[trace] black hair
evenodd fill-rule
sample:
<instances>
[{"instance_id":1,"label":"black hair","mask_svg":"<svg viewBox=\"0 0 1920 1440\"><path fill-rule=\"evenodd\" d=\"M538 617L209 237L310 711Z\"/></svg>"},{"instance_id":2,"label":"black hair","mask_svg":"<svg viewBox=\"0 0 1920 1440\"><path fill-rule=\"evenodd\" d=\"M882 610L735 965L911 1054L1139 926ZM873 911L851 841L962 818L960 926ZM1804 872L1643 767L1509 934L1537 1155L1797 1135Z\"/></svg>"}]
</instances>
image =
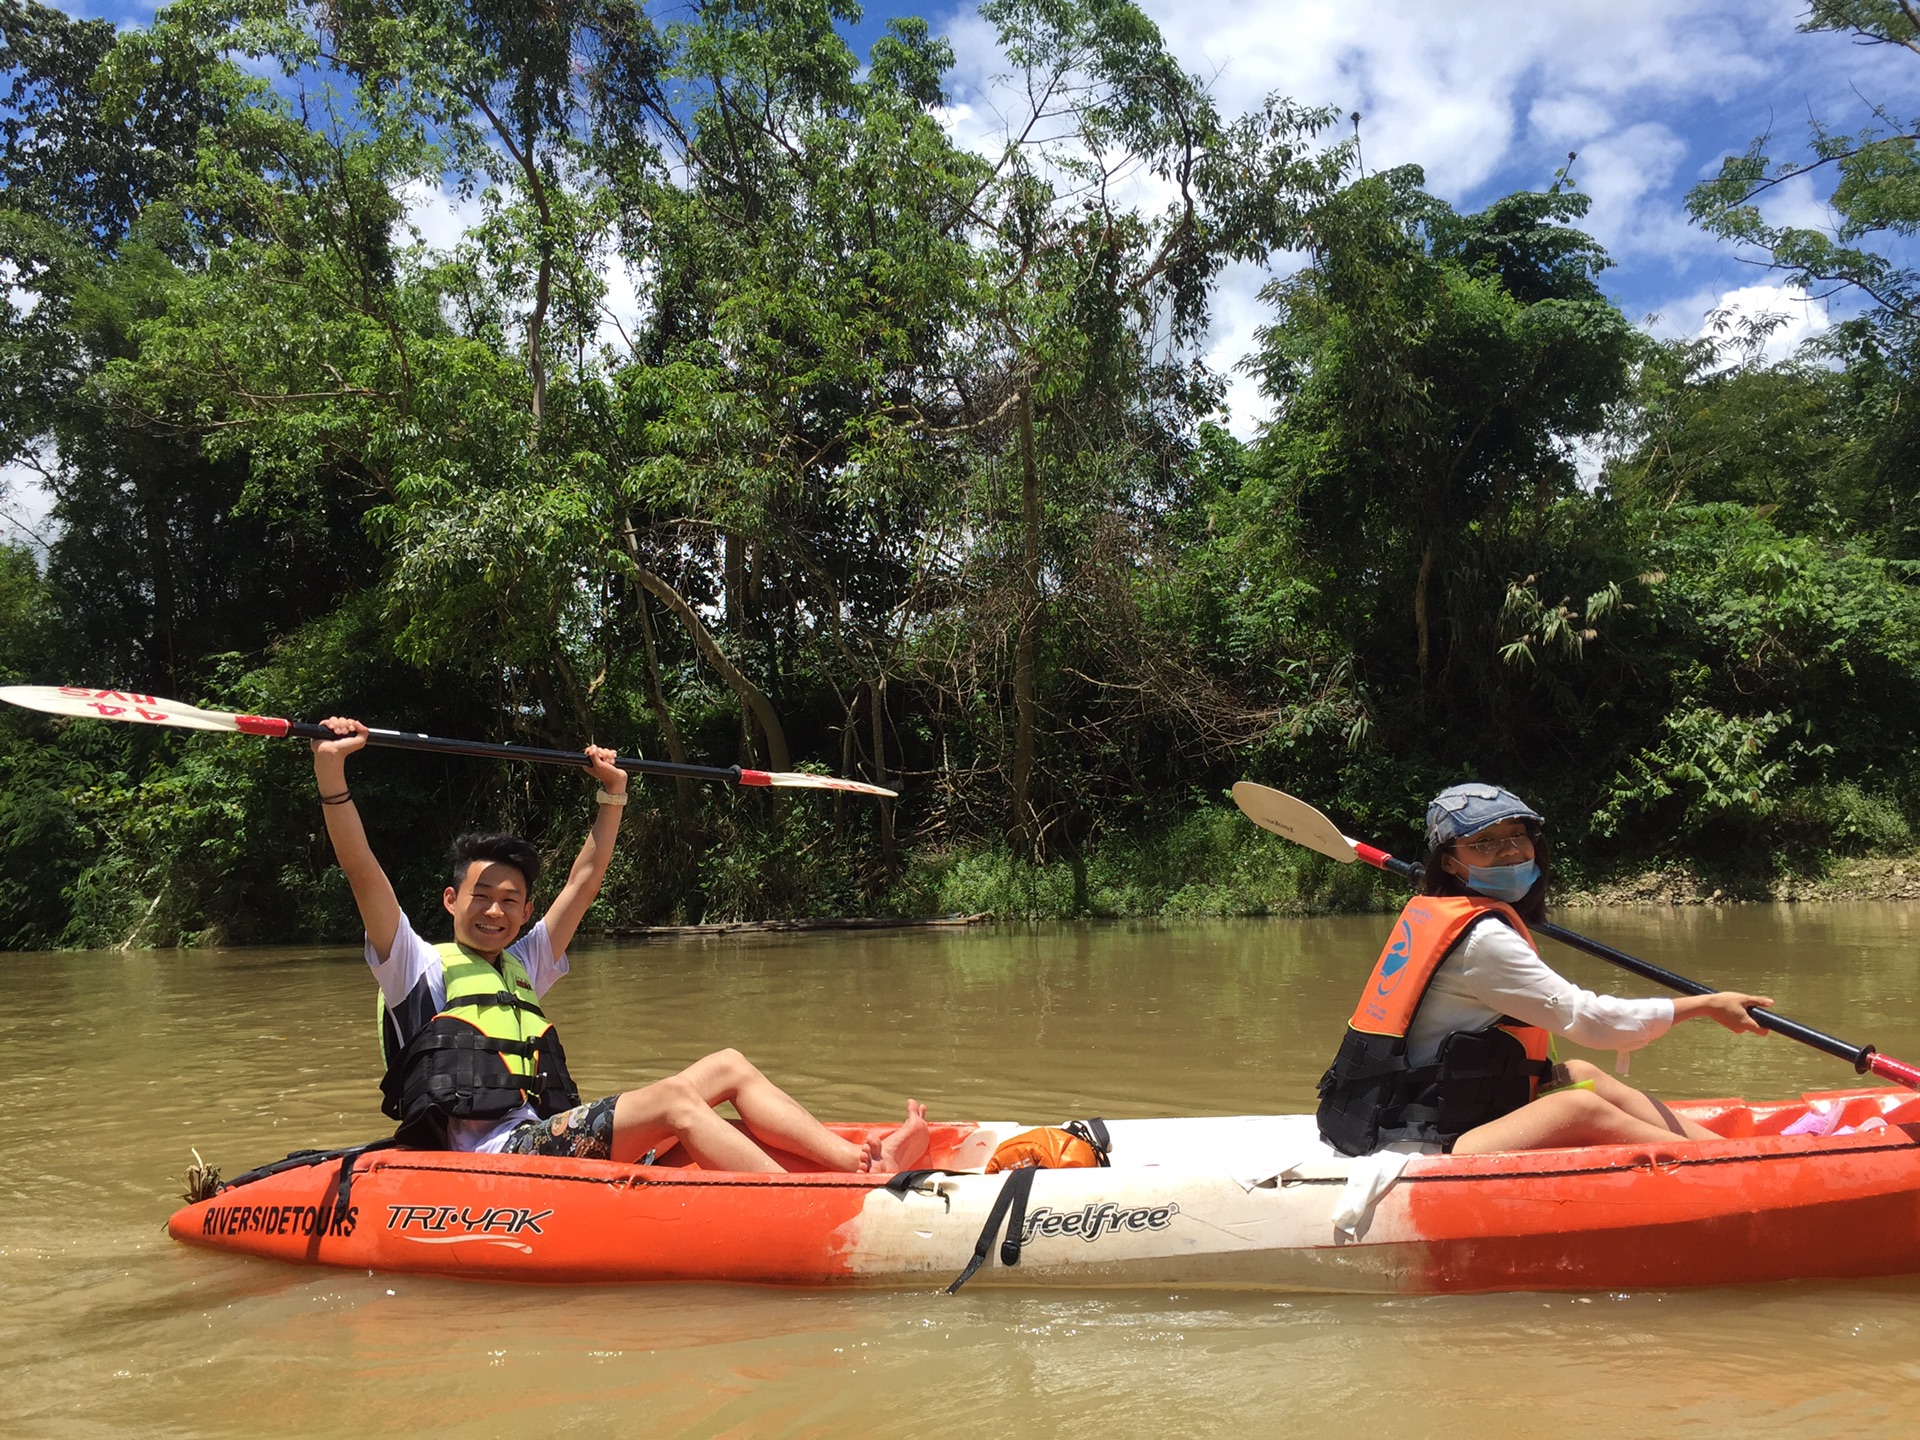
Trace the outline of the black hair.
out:
<instances>
[{"instance_id":1,"label":"black hair","mask_svg":"<svg viewBox=\"0 0 1920 1440\"><path fill-rule=\"evenodd\" d=\"M1550 880L1550 844L1537 822L1525 821L1525 828L1534 845L1534 859L1541 872L1534 885L1512 906L1522 919L1534 925L1546 919L1545 897ZM1464 883L1439 863L1453 841L1430 845L1424 863L1419 892L1428 895L1476 895Z\"/></svg>"},{"instance_id":2,"label":"black hair","mask_svg":"<svg viewBox=\"0 0 1920 1440\"><path fill-rule=\"evenodd\" d=\"M451 883L456 890L464 881L474 861L506 864L520 871L530 896L541 867L539 852L526 840L516 835L501 833L470 833L459 836L453 843L450 854Z\"/></svg>"}]
</instances>

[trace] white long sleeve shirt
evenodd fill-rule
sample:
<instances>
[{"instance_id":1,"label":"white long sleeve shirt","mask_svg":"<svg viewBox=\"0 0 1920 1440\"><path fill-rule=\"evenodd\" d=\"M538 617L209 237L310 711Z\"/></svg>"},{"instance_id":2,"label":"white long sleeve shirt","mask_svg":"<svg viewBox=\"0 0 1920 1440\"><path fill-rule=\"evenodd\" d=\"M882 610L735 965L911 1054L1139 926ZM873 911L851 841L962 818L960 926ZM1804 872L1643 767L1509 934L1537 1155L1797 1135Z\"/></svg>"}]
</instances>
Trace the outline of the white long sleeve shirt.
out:
<instances>
[{"instance_id":1,"label":"white long sleeve shirt","mask_svg":"<svg viewBox=\"0 0 1920 1440\"><path fill-rule=\"evenodd\" d=\"M1624 1069L1625 1055L1663 1036L1674 1022L1674 1002L1665 998L1623 999L1588 992L1553 971L1510 926L1493 918L1476 924L1436 970L1408 1032L1408 1062L1415 1067L1432 1064L1445 1037L1452 1032L1480 1030L1509 1015L1591 1049L1617 1051Z\"/></svg>"}]
</instances>

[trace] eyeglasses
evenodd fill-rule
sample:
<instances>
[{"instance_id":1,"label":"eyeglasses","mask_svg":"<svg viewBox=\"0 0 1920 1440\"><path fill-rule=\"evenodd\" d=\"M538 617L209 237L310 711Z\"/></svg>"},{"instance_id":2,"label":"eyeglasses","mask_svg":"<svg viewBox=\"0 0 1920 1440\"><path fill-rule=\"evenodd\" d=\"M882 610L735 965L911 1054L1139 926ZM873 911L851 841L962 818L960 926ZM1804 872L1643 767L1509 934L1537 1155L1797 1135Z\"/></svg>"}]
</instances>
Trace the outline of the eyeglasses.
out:
<instances>
[{"instance_id":1,"label":"eyeglasses","mask_svg":"<svg viewBox=\"0 0 1920 1440\"><path fill-rule=\"evenodd\" d=\"M1491 861L1506 855L1533 856L1535 848L1533 837L1525 833L1476 841L1459 841L1454 843L1459 850L1482 862Z\"/></svg>"}]
</instances>

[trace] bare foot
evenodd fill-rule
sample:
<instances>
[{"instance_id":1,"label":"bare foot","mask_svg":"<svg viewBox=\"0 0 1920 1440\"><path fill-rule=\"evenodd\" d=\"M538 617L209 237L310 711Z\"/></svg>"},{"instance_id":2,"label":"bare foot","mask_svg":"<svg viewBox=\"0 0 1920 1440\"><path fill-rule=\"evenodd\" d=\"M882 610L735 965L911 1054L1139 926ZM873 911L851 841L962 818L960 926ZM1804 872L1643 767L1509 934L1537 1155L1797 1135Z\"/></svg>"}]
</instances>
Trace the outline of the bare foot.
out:
<instances>
[{"instance_id":1,"label":"bare foot","mask_svg":"<svg viewBox=\"0 0 1920 1440\"><path fill-rule=\"evenodd\" d=\"M907 1120L878 1143L877 1153L871 1164L872 1170L883 1173L899 1173L924 1157L929 1147L930 1133L924 1105L910 1099L907 1103Z\"/></svg>"}]
</instances>

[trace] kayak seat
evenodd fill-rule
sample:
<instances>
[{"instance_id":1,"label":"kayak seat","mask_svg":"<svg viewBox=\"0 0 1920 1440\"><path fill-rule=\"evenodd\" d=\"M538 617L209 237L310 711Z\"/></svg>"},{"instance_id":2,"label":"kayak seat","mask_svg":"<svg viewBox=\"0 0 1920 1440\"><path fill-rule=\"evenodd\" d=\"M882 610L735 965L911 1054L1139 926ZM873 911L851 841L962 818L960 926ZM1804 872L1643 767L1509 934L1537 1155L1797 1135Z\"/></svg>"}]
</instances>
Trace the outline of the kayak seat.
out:
<instances>
[{"instance_id":1,"label":"kayak seat","mask_svg":"<svg viewBox=\"0 0 1920 1440\"><path fill-rule=\"evenodd\" d=\"M1896 1092L1878 1090L1861 1093L1815 1093L1805 1096L1798 1102L1788 1102L1756 1112L1754 1134L1761 1136L1779 1135L1807 1116L1817 1101L1822 1111L1829 1111L1836 1104L1841 1107L1840 1115L1831 1128L1835 1130L1846 1128L1857 1129L1869 1119L1881 1118L1893 1123L1886 1113L1889 1103L1894 1101ZM1894 1107L1896 1113L1916 1104L1909 1101ZM1919 1111L1912 1118L1920 1118Z\"/></svg>"},{"instance_id":2,"label":"kayak seat","mask_svg":"<svg viewBox=\"0 0 1920 1440\"><path fill-rule=\"evenodd\" d=\"M1884 1117L1888 1125L1913 1125L1920 1124L1920 1098L1913 1098L1895 1106L1886 1112Z\"/></svg>"},{"instance_id":3,"label":"kayak seat","mask_svg":"<svg viewBox=\"0 0 1920 1440\"><path fill-rule=\"evenodd\" d=\"M929 1150L918 1166L954 1170L979 1169L990 1152L992 1132L982 1132L974 1122L930 1123ZM883 1137L894 1129L897 1122L872 1124L828 1123L826 1128L837 1135L858 1140ZM671 1142L669 1147L655 1152L652 1165L657 1168L693 1171L704 1169L679 1145ZM820 1173L825 1169L810 1159L762 1145L790 1173ZM728 1121L737 1129L746 1130L739 1120Z\"/></svg>"},{"instance_id":4,"label":"kayak seat","mask_svg":"<svg viewBox=\"0 0 1920 1440\"><path fill-rule=\"evenodd\" d=\"M1752 1106L1739 1102L1714 1102L1708 1105L1675 1107L1690 1119L1725 1139L1743 1139L1751 1137L1755 1132L1755 1116Z\"/></svg>"}]
</instances>

